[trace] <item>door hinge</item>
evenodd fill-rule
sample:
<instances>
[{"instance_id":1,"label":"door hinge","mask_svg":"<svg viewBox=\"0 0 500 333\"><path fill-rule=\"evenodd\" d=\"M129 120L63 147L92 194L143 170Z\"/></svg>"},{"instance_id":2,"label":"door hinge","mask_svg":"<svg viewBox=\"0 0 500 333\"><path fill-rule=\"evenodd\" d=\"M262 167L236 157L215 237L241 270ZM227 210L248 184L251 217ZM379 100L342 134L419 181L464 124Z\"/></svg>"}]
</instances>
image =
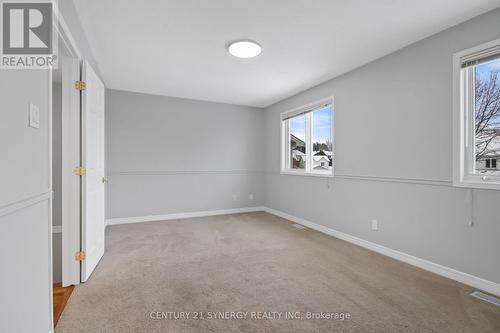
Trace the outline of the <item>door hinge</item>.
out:
<instances>
[{"instance_id":1,"label":"door hinge","mask_svg":"<svg viewBox=\"0 0 500 333\"><path fill-rule=\"evenodd\" d=\"M75 89L76 89L80 91L82 91L86 89L86 83L82 81L75 81Z\"/></svg>"},{"instance_id":2,"label":"door hinge","mask_svg":"<svg viewBox=\"0 0 500 333\"><path fill-rule=\"evenodd\" d=\"M82 176L86 174L86 169L85 167L79 166L80 167L75 167L74 170L74 174L80 176Z\"/></svg>"},{"instance_id":3,"label":"door hinge","mask_svg":"<svg viewBox=\"0 0 500 333\"><path fill-rule=\"evenodd\" d=\"M76 252L74 257L75 259L75 261L82 261L86 259L86 255L85 251L79 251L77 252Z\"/></svg>"}]
</instances>

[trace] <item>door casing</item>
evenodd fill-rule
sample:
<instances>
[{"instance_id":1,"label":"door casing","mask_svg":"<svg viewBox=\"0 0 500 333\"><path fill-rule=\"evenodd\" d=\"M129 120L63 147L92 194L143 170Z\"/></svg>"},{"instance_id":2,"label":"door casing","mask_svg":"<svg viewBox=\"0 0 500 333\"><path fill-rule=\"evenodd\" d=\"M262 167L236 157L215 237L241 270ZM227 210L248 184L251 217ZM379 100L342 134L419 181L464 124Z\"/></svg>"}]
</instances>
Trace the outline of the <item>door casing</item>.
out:
<instances>
[{"instance_id":1,"label":"door casing","mask_svg":"<svg viewBox=\"0 0 500 333\"><path fill-rule=\"evenodd\" d=\"M81 244L80 221L81 215L80 211L81 191L80 177L76 176L73 171L76 166L80 165L81 156L80 131L81 124L80 115L80 92L74 88L74 82L80 79L82 57L68 27L61 14L55 11L53 23L60 39L70 56L59 59L62 67L62 79L63 83L62 100L62 189L62 244L61 248L62 254L62 286L76 285L80 283L80 262L76 261L74 256L76 252L80 251ZM52 72L50 80L52 83Z\"/></svg>"}]
</instances>

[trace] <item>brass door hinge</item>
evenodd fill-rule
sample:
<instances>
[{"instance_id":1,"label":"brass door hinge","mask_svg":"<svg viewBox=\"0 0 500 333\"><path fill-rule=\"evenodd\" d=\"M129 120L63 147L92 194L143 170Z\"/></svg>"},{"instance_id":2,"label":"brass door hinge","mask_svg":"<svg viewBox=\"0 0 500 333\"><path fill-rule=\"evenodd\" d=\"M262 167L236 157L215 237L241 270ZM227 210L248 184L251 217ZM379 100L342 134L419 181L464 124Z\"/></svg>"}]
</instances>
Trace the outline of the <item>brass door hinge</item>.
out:
<instances>
[{"instance_id":1,"label":"brass door hinge","mask_svg":"<svg viewBox=\"0 0 500 333\"><path fill-rule=\"evenodd\" d=\"M82 91L86 89L86 83L82 81L75 81L75 89L76 89L80 91Z\"/></svg>"},{"instance_id":2,"label":"brass door hinge","mask_svg":"<svg viewBox=\"0 0 500 333\"><path fill-rule=\"evenodd\" d=\"M74 174L80 176L82 176L86 174L86 169L85 167L79 166L80 167L75 167L74 170Z\"/></svg>"},{"instance_id":3,"label":"brass door hinge","mask_svg":"<svg viewBox=\"0 0 500 333\"><path fill-rule=\"evenodd\" d=\"M75 261L82 261L86 259L86 253L83 251L78 251L80 252L76 252L74 257L75 259Z\"/></svg>"}]
</instances>

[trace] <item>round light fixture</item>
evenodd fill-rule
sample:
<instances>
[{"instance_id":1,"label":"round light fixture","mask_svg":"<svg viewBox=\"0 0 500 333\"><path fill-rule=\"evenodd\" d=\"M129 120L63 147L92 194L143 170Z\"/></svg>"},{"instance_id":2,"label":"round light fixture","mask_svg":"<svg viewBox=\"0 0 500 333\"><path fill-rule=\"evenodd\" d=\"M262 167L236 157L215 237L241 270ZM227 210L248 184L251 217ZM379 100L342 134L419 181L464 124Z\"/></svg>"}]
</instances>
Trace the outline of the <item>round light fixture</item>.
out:
<instances>
[{"instance_id":1,"label":"round light fixture","mask_svg":"<svg viewBox=\"0 0 500 333\"><path fill-rule=\"evenodd\" d=\"M258 56L262 52L262 48L259 44L254 41L248 40L240 40L232 42L228 45L228 50L230 54L236 57L241 58L252 58Z\"/></svg>"}]
</instances>

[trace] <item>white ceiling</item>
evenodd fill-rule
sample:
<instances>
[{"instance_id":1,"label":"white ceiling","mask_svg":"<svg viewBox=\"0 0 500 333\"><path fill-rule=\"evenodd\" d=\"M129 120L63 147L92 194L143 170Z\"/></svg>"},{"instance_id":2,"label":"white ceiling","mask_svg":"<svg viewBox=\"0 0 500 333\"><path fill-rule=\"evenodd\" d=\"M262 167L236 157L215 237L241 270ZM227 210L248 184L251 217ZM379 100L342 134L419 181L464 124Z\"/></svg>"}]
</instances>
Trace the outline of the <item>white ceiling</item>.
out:
<instances>
[{"instance_id":1,"label":"white ceiling","mask_svg":"<svg viewBox=\"0 0 500 333\"><path fill-rule=\"evenodd\" d=\"M83 0L74 2L101 72L108 88L162 95L264 107L332 78L435 33L500 6L500 0L256 0L150 0L146 1L128 0ZM229 55L225 48L228 41L243 38L252 39L263 45L262 55L252 59L238 59Z\"/></svg>"}]
</instances>

